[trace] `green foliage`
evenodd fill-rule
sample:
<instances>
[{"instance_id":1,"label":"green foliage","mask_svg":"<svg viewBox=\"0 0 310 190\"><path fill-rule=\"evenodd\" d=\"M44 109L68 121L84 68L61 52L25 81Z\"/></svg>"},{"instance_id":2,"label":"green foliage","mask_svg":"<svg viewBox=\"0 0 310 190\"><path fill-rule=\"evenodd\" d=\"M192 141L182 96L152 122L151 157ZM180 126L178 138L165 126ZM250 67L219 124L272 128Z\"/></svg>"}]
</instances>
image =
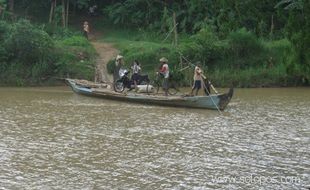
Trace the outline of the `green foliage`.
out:
<instances>
[{"instance_id":1,"label":"green foliage","mask_svg":"<svg viewBox=\"0 0 310 190\"><path fill-rule=\"evenodd\" d=\"M185 79L185 74L181 72L176 69L171 69L169 73L170 77L170 80L173 81L177 82L179 85L183 85L185 84L184 77Z\"/></svg>"},{"instance_id":2,"label":"green foliage","mask_svg":"<svg viewBox=\"0 0 310 190\"><path fill-rule=\"evenodd\" d=\"M30 24L30 22L25 20L21 20L11 26L7 38L4 43L7 49L7 51L11 52L10 59L16 60L17 59L22 62L26 64L38 63L50 58L50 52L54 47L53 41L48 34Z\"/></svg>"},{"instance_id":3,"label":"green foliage","mask_svg":"<svg viewBox=\"0 0 310 190\"><path fill-rule=\"evenodd\" d=\"M107 65L107 70L109 74L113 74L114 72L115 66L116 68L115 61L114 60L110 60Z\"/></svg>"},{"instance_id":4,"label":"green foliage","mask_svg":"<svg viewBox=\"0 0 310 190\"><path fill-rule=\"evenodd\" d=\"M95 51L88 41L82 36L60 37L55 33L52 37L45 32L44 27L36 26L25 20L21 20L13 24L1 21L0 22L0 77L1 85L15 85L19 86L24 85L36 85L48 82L58 77L62 78L67 76L89 79L93 78L94 69L93 65L96 54Z\"/></svg>"},{"instance_id":5,"label":"green foliage","mask_svg":"<svg viewBox=\"0 0 310 190\"><path fill-rule=\"evenodd\" d=\"M96 57L96 53L94 49L89 42L89 41L84 38L86 37L74 35L70 37L63 40L57 40L57 49L58 49L57 53L59 58L55 64L57 65L57 69L55 71L59 77L65 77L69 76L73 78L83 78L89 80L93 78L94 70L94 58Z\"/></svg>"},{"instance_id":6,"label":"green foliage","mask_svg":"<svg viewBox=\"0 0 310 190\"><path fill-rule=\"evenodd\" d=\"M100 17L97 22L106 23L105 19L112 23L108 28L119 26L123 30L109 34L113 42L117 43L118 47L125 58L128 68L134 59L138 59L142 64L144 71L153 72L158 69L158 59L164 55L168 58L172 69L178 69L179 51L193 62L200 61L205 69L211 72L224 69L226 76L225 80L233 79L240 86L252 86L239 82L245 80L259 81L265 84L273 84L272 75L278 83L283 81L287 84L309 84L310 78L310 20L310 1L300 0L223 0L215 1L197 0L185 1L119 0L112 1L102 0L79 0L70 2L71 11L84 11L92 3L99 4L99 9L104 11L104 20ZM52 25L33 26L26 23L9 23L0 22L0 70L11 71L11 78L14 69L28 69L25 73L15 73L17 84L26 84L21 81L30 78L40 78L44 75L75 76L85 76L89 78L93 70L93 58L95 54L88 42L77 34ZM19 16L24 15L34 20L46 22L50 8L50 1L32 0L15 1L15 9ZM177 47L168 44L174 36L172 34L165 42L161 42L173 27L173 13L176 13L177 30L181 38ZM16 15L4 10L0 16L0 19L16 20ZM60 8L58 6L54 20L61 20ZM186 79L192 78L192 72L185 76ZM108 65L110 71L113 67L114 61ZM266 74L265 68L272 70ZM133 32L128 32L127 28L131 28ZM81 70L87 71L81 75Z\"/></svg>"},{"instance_id":7,"label":"green foliage","mask_svg":"<svg viewBox=\"0 0 310 190\"><path fill-rule=\"evenodd\" d=\"M266 87L285 86L289 86L296 85L294 79L289 79L286 73L286 66L281 64L275 67L271 68L250 68L237 71L233 69L225 68L217 69L212 72L207 73L209 77L215 86L230 87L230 86L241 87Z\"/></svg>"},{"instance_id":8,"label":"green foliage","mask_svg":"<svg viewBox=\"0 0 310 190\"><path fill-rule=\"evenodd\" d=\"M65 38L67 39L62 40L63 45L72 46L90 47L90 45L88 41L85 37L79 36L72 36L69 38Z\"/></svg>"},{"instance_id":9,"label":"green foliage","mask_svg":"<svg viewBox=\"0 0 310 190\"><path fill-rule=\"evenodd\" d=\"M263 61L267 59L265 56L267 56L266 52L261 42L252 33L245 30L246 29L242 29L235 32L232 32L228 37L230 49L228 57L229 56L234 60L230 65L231 67L239 69L241 68L245 68L251 66L259 66Z\"/></svg>"},{"instance_id":10,"label":"green foliage","mask_svg":"<svg viewBox=\"0 0 310 190\"><path fill-rule=\"evenodd\" d=\"M73 31L67 28L60 27L53 24L45 24L41 26L41 29L45 31L47 33L54 39L59 40L63 40L72 37L73 35L77 35L77 32L73 32Z\"/></svg>"},{"instance_id":11,"label":"green foliage","mask_svg":"<svg viewBox=\"0 0 310 190\"><path fill-rule=\"evenodd\" d=\"M285 4L286 8L289 12L289 16L287 20L287 24L285 28L288 39L292 42L294 51L294 56L289 66L288 71L292 76L298 76L303 84L308 85L310 84L310 55L309 57L310 48L309 43L310 45L310 2L301 0L288 0L286 1L282 1L276 6L279 7Z\"/></svg>"},{"instance_id":12,"label":"green foliage","mask_svg":"<svg viewBox=\"0 0 310 190\"><path fill-rule=\"evenodd\" d=\"M224 44L220 42L218 38L212 30L212 29L208 27L205 27L202 29L196 34L190 37L189 41L180 45L180 49L182 53L188 57L188 59L189 59L195 62L200 61L203 65L207 65L207 63L210 67L213 63L214 65L214 60L220 59L220 57L222 57L221 49L223 45Z\"/></svg>"},{"instance_id":13,"label":"green foliage","mask_svg":"<svg viewBox=\"0 0 310 190\"><path fill-rule=\"evenodd\" d=\"M158 59L164 56L169 59L169 64L173 76L177 76L177 80L184 85L190 85L193 77L193 67L179 73L179 50L189 60L193 63L200 61L207 76L218 86L229 86L233 85L241 87L258 87L283 86L299 85L303 83L299 73L303 73L300 68L296 63L290 64L294 58L294 53L292 43L287 39L272 41L266 41L258 39L252 32L243 29L231 32L227 39L221 40L216 36L212 29L206 27L191 37L180 40L180 44L177 49L173 46L169 44L150 42L153 39L135 41L134 39L141 39L137 33L130 33L129 40L121 39L117 36L107 38L108 40L116 43L122 54L125 58L125 67L130 68L132 62L135 58L140 61L142 65L143 72L147 73L152 77L159 66ZM112 74L114 66L114 60L111 60L108 65L108 71Z\"/></svg>"}]
</instances>

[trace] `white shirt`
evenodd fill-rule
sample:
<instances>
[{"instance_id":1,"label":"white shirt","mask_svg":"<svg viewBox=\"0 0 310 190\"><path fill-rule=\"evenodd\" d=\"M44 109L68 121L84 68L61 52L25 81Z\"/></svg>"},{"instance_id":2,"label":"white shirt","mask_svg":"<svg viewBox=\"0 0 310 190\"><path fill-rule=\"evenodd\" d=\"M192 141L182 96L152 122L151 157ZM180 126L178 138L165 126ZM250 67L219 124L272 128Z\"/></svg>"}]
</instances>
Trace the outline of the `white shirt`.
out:
<instances>
[{"instance_id":1,"label":"white shirt","mask_svg":"<svg viewBox=\"0 0 310 190\"><path fill-rule=\"evenodd\" d=\"M141 67L135 63L131 68L132 68L133 72L133 74L139 74L141 70Z\"/></svg>"},{"instance_id":2,"label":"white shirt","mask_svg":"<svg viewBox=\"0 0 310 190\"><path fill-rule=\"evenodd\" d=\"M169 68L168 64L164 63L166 64L163 64L162 68L160 69L164 71L162 72L161 72L164 76L164 78L169 78Z\"/></svg>"},{"instance_id":3,"label":"white shirt","mask_svg":"<svg viewBox=\"0 0 310 190\"><path fill-rule=\"evenodd\" d=\"M196 65L194 72L194 80L202 80L201 73L202 75L202 70L197 66Z\"/></svg>"}]
</instances>

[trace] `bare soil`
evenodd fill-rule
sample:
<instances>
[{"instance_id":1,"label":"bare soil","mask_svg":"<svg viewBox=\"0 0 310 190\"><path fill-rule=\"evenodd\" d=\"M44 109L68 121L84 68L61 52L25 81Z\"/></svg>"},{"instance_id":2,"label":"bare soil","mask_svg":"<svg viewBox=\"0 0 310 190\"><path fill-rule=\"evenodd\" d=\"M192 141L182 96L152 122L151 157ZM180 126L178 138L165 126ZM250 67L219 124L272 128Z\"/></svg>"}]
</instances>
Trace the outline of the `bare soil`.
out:
<instances>
[{"instance_id":1,"label":"bare soil","mask_svg":"<svg viewBox=\"0 0 310 190\"><path fill-rule=\"evenodd\" d=\"M104 34L100 33L94 33L90 35L90 37L91 43L96 50L99 56L98 57L96 63L95 82L107 82L109 83L113 81L113 79L112 75L108 74L107 69L107 64L110 60L115 59L115 58L119 52L120 51L113 47L113 44L104 42L97 40L99 38Z\"/></svg>"}]
</instances>

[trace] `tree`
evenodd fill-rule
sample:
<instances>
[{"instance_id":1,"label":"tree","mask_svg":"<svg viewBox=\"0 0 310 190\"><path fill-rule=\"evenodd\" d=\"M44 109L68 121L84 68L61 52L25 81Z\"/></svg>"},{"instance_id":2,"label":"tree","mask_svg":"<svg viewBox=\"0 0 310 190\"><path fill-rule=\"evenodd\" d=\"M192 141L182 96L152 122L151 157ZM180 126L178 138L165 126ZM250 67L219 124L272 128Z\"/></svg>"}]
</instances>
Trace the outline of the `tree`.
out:
<instances>
[{"instance_id":1,"label":"tree","mask_svg":"<svg viewBox=\"0 0 310 190\"><path fill-rule=\"evenodd\" d=\"M55 14L55 9L57 5L57 0L51 0L51 5L49 17L49 23L52 23L53 22L54 12Z\"/></svg>"},{"instance_id":2,"label":"tree","mask_svg":"<svg viewBox=\"0 0 310 190\"><path fill-rule=\"evenodd\" d=\"M8 0L8 3L9 11L14 12L14 0Z\"/></svg>"},{"instance_id":3,"label":"tree","mask_svg":"<svg viewBox=\"0 0 310 190\"><path fill-rule=\"evenodd\" d=\"M310 82L310 58L309 54L310 50L310 33L309 35L310 27L310 2L306 0L307 1L299 0L282 0L274 7L278 8L284 5L284 9L288 11L289 15L285 29L287 34L287 36L292 43L294 47L296 54L294 62L296 62L302 68L300 68L304 74L304 76L302 76L302 80L306 82Z\"/></svg>"},{"instance_id":4,"label":"tree","mask_svg":"<svg viewBox=\"0 0 310 190\"><path fill-rule=\"evenodd\" d=\"M63 27L67 27L68 26L69 14L69 10L70 0L62 0L61 3L61 22ZM50 10L49 19L49 23L53 23L54 18L55 16L55 12L57 5L57 0L51 0Z\"/></svg>"}]
</instances>

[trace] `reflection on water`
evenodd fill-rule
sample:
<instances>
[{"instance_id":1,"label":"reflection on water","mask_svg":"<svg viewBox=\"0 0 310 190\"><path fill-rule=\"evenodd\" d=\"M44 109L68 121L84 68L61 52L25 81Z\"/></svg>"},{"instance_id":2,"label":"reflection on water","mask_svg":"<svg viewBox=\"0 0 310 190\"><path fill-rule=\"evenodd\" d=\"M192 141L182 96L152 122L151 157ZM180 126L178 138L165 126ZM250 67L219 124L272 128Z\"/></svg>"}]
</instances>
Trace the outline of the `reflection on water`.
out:
<instances>
[{"instance_id":1,"label":"reflection on water","mask_svg":"<svg viewBox=\"0 0 310 190\"><path fill-rule=\"evenodd\" d=\"M3 189L134 189L266 189L305 189L309 183L310 157L309 153L310 121L310 89L237 89L231 103L222 115L216 111L176 108L130 104L87 97L74 94L66 87L60 88L0 88L0 184Z\"/></svg>"}]
</instances>

